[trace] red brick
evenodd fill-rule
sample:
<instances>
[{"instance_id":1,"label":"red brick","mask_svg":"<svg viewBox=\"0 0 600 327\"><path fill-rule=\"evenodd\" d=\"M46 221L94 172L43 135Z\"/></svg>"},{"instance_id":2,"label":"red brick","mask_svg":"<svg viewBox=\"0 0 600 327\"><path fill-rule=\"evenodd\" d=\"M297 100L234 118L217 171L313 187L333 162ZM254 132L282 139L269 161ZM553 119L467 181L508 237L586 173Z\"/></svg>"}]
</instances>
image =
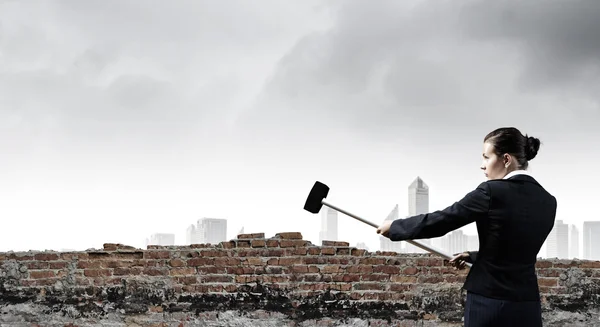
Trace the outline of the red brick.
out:
<instances>
[{"instance_id":1,"label":"red brick","mask_svg":"<svg viewBox=\"0 0 600 327\"><path fill-rule=\"evenodd\" d=\"M48 261L59 260L59 255L55 253L39 253L34 255L34 260L43 261Z\"/></svg>"},{"instance_id":2,"label":"red brick","mask_svg":"<svg viewBox=\"0 0 600 327\"><path fill-rule=\"evenodd\" d=\"M270 239L266 241L266 246L270 248L274 248L279 247L279 240L276 240Z\"/></svg>"},{"instance_id":3,"label":"red brick","mask_svg":"<svg viewBox=\"0 0 600 327\"><path fill-rule=\"evenodd\" d=\"M145 268L142 272L144 275L151 276L165 276L169 275L169 270L168 268L164 268L148 267L149 268Z\"/></svg>"},{"instance_id":4,"label":"red brick","mask_svg":"<svg viewBox=\"0 0 600 327\"><path fill-rule=\"evenodd\" d=\"M568 268L577 267L578 265L576 261L572 260L557 260L553 262L553 267L558 268Z\"/></svg>"},{"instance_id":5,"label":"red brick","mask_svg":"<svg viewBox=\"0 0 600 327\"><path fill-rule=\"evenodd\" d=\"M240 239L252 239L261 238L265 238L265 234L263 233L252 233L248 234L241 234L237 235L237 238Z\"/></svg>"},{"instance_id":6,"label":"red brick","mask_svg":"<svg viewBox=\"0 0 600 327\"><path fill-rule=\"evenodd\" d=\"M181 259L177 258L169 261L169 265L172 267L181 267L186 266L187 262Z\"/></svg>"},{"instance_id":7,"label":"red brick","mask_svg":"<svg viewBox=\"0 0 600 327\"><path fill-rule=\"evenodd\" d=\"M266 247L266 241L262 239L257 239L259 240L252 240L251 243L251 247L256 248L262 247Z\"/></svg>"},{"instance_id":8,"label":"red brick","mask_svg":"<svg viewBox=\"0 0 600 327\"><path fill-rule=\"evenodd\" d=\"M420 275L418 278L418 282L421 283L425 283L430 284L428 283L436 284L443 283L444 281L444 277L440 275Z\"/></svg>"},{"instance_id":9,"label":"red brick","mask_svg":"<svg viewBox=\"0 0 600 327\"><path fill-rule=\"evenodd\" d=\"M326 265L320 269L320 272L326 274L336 273L340 272L341 269L340 266L336 265Z\"/></svg>"},{"instance_id":10,"label":"red brick","mask_svg":"<svg viewBox=\"0 0 600 327\"><path fill-rule=\"evenodd\" d=\"M265 249L260 251L260 256L265 257L280 257L285 255L286 253L287 252L283 249L276 248L278 249Z\"/></svg>"},{"instance_id":11,"label":"red brick","mask_svg":"<svg viewBox=\"0 0 600 327\"><path fill-rule=\"evenodd\" d=\"M540 277L559 277L562 272L562 270L558 269L549 269L543 268L545 269L538 269L536 272L539 278Z\"/></svg>"},{"instance_id":12,"label":"red brick","mask_svg":"<svg viewBox=\"0 0 600 327\"><path fill-rule=\"evenodd\" d=\"M302 234L299 232L285 232L281 233L277 233L275 236L275 238L288 239L295 239L302 240L303 238Z\"/></svg>"},{"instance_id":13,"label":"red brick","mask_svg":"<svg viewBox=\"0 0 600 327\"><path fill-rule=\"evenodd\" d=\"M40 270L49 269L50 267L50 262L34 261L26 261L28 262L23 262L23 265L28 268L26 269L33 270Z\"/></svg>"},{"instance_id":14,"label":"red brick","mask_svg":"<svg viewBox=\"0 0 600 327\"><path fill-rule=\"evenodd\" d=\"M388 274L367 274L362 277L363 282L364 281L372 281L385 282L389 281L390 277Z\"/></svg>"},{"instance_id":15,"label":"red brick","mask_svg":"<svg viewBox=\"0 0 600 327\"><path fill-rule=\"evenodd\" d=\"M258 257L246 257L242 262L242 264L247 265L263 265L264 263L262 258Z\"/></svg>"},{"instance_id":16,"label":"red brick","mask_svg":"<svg viewBox=\"0 0 600 327\"><path fill-rule=\"evenodd\" d=\"M535 267L538 268L548 268L552 267L552 262L548 261L544 261L538 260L536 263Z\"/></svg>"},{"instance_id":17,"label":"red brick","mask_svg":"<svg viewBox=\"0 0 600 327\"><path fill-rule=\"evenodd\" d=\"M600 268L600 261L582 261L579 265L580 268Z\"/></svg>"},{"instance_id":18,"label":"red brick","mask_svg":"<svg viewBox=\"0 0 600 327\"><path fill-rule=\"evenodd\" d=\"M212 265L214 262L214 258L191 258L193 259L188 259L187 262L188 266L201 266Z\"/></svg>"},{"instance_id":19,"label":"red brick","mask_svg":"<svg viewBox=\"0 0 600 327\"><path fill-rule=\"evenodd\" d=\"M118 244L114 243L107 243L103 244L103 249L107 251L116 251L118 247Z\"/></svg>"},{"instance_id":20,"label":"red brick","mask_svg":"<svg viewBox=\"0 0 600 327\"><path fill-rule=\"evenodd\" d=\"M170 259L171 257L171 252L169 251L155 250L149 250L145 252L144 259Z\"/></svg>"},{"instance_id":21,"label":"red brick","mask_svg":"<svg viewBox=\"0 0 600 327\"><path fill-rule=\"evenodd\" d=\"M356 290L384 290L385 286L385 284L377 283L357 283L353 285L353 289Z\"/></svg>"},{"instance_id":22,"label":"red brick","mask_svg":"<svg viewBox=\"0 0 600 327\"><path fill-rule=\"evenodd\" d=\"M224 241L219 244L220 247L224 249L231 249L236 247L236 245L235 241Z\"/></svg>"},{"instance_id":23,"label":"red brick","mask_svg":"<svg viewBox=\"0 0 600 327\"><path fill-rule=\"evenodd\" d=\"M321 248L321 254L326 255L335 255L337 251L338 250L334 247L325 247Z\"/></svg>"},{"instance_id":24,"label":"red brick","mask_svg":"<svg viewBox=\"0 0 600 327\"><path fill-rule=\"evenodd\" d=\"M417 282L417 277L413 276L403 276L393 275L395 276L391 276L390 279L392 282L404 284L413 284Z\"/></svg>"},{"instance_id":25,"label":"red brick","mask_svg":"<svg viewBox=\"0 0 600 327\"><path fill-rule=\"evenodd\" d=\"M107 269L85 269L84 272L84 276L89 277L107 277L112 275L112 274L111 270Z\"/></svg>"},{"instance_id":26,"label":"red brick","mask_svg":"<svg viewBox=\"0 0 600 327\"><path fill-rule=\"evenodd\" d=\"M239 240L237 241L236 242L236 247L241 248L249 248L250 246L250 240Z\"/></svg>"},{"instance_id":27,"label":"red brick","mask_svg":"<svg viewBox=\"0 0 600 327\"><path fill-rule=\"evenodd\" d=\"M362 257L364 258L360 258L358 262L359 264L372 265L379 265L387 263L385 258L371 257Z\"/></svg>"},{"instance_id":28,"label":"red brick","mask_svg":"<svg viewBox=\"0 0 600 327\"><path fill-rule=\"evenodd\" d=\"M347 242L335 241L323 240L322 242L322 246L333 246L348 247L349 245L349 243Z\"/></svg>"},{"instance_id":29,"label":"red brick","mask_svg":"<svg viewBox=\"0 0 600 327\"><path fill-rule=\"evenodd\" d=\"M553 287L558 286L558 279L556 278L547 278L541 277L543 278L538 278L538 285L541 286Z\"/></svg>"},{"instance_id":30,"label":"red brick","mask_svg":"<svg viewBox=\"0 0 600 327\"><path fill-rule=\"evenodd\" d=\"M295 265L293 266L292 267L292 272L297 273L308 273L308 266L304 265Z\"/></svg>"},{"instance_id":31,"label":"red brick","mask_svg":"<svg viewBox=\"0 0 600 327\"><path fill-rule=\"evenodd\" d=\"M101 268L102 266L102 262L100 261L90 261L84 260L86 261L78 261L77 264L77 268L80 269L94 269Z\"/></svg>"},{"instance_id":32,"label":"red brick","mask_svg":"<svg viewBox=\"0 0 600 327\"><path fill-rule=\"evenodd\" d=\"M347 268L347 272L352 273L372 273L373 271L373 266L367 265L354 265Z\"/></svg>"},{"instance_id":33,"label":"red brick","mask_svg":"<svg viewBox=\"0 0 600 327\"><path fill-rule=\"evenodd\" d=\"M200 251L200 256L203 257L225 257L229 256L229 252L227 251L216 249L212 249L214 250L204 250Z\"/></svg>"},{"instance_id":34,"label":"red brick","mask_svg":"<svg viewBox=\"0 0 600 327\"><path fill-rule=\"evenodd\" d=\"M177 276L194 275L197 273L195 268L172 268L171 270L170 268L169 274L172 276Z\"/></svg>"},{"instance_id":35,"label":"red brick","mask_svg":"<svg viewBox=\"0 0 600 327\"><path fill-rule=\"evenodd\" d=\"M405 292L410 291L411 288L410 284L390 284L389 286L389 290L393 292Z\"/></svg>"},{"instance_id":36,"label":"red brick","mask_svg":"<svg viewBox=\"0 0 600 327\"><path fill-rule=\"evenodd\" d=\"M418 273L419 271L420 270L414 267L408 267L403 270L403 274L408 275L414 275Z\"/></svg>"},{"instance_id":37,"label":"red brick","mask_svg":"<svg viewBox=\"0 0 600 327\"><path fill-rule=\"evenodd\" d=\"M308 241L303 240L289 239L284 239L280 241L280 246L281 248L296 247L304 247L308 245Z\"/></svg>"},{"instance_id":38,"label":"red brick","mask_svg":"<svg viewBox=\"0 0 600 327\"><path fill-rule=\"evenodd\" d=\"M394 266L380 265L381 266L377 266L373 267L373 271L374 273L393 274L398 274L400 273L400 269L398 266Z\"/></svg>"},{"instance_id":39,"label":"red brick","mask_svg":"<svg viewBox=\"0 0 600 327\"><path fill-rule=\"evenodd\" d=\"M177 276L173 278L176 282L185 285L193 285L198 283L198 277L196 276Z\"/></svg>"},{"instance_id":40,"label":"red brick","mask_svg":"<svg viewBox=\"0 0 600 327\"><path fill-rule=\"evenodd\" d=\"M117 267L119 268L114 268L113 273L113 275L118 276L137 275L141 275L141 274L143 270L141 267L134 267L130 268L122 267Z\"/></svg>"},{"instance_id":41,"label":"red brick","mask_svg":"<svg viewBox=\"0 0 600 327\"><path fill-rule=\"evenodd\" d=\"M29 273L29 277L32 279L39 279L55 277L56 275L54 271L48 270L42 270L38 271L30 271Z\"/></svg>"},{"instance_id":42,"label":"red brick","mask_svg":"<svg viewBox=\"0 0 600 327\"><path fill-rule=\"evenodd\" d=\"M305 262L303 258L301 257L284 257L278 259L278 264L282 266L287 266L304 264Z\"/></svg>"},{"instance_id":43,"label":"red brick","mask_svg":"<svg viewBox=\"0 0 600 327\"><path fill-rule=\"evenodd\" d=\"M49 262L49 268L52 269L63 269L67 267L68 265L68 263L63 261L55 261L53 262Z\"/></svg>"},{"instance_id":44,"label":"red brick","mask_svg":"<svg viewBox=\"0 0 600 327\"><path fill-rule=\"evenodd\" d=\"M367 252L367 250L363 249L357 249L355 248L351 250L351 255L354 256L364 256Z\"/></svg>"},{"instance_id":45,"label":"red brick","mask_svg":"<svg viewBox=\"0 0 600 327\"><path fill-rule=\"evenodd\" d=\"M203 283L229 283L234 282L234 277L230 275L204 275L199 277L200 281Z\"/></svg>"}]
</instances>

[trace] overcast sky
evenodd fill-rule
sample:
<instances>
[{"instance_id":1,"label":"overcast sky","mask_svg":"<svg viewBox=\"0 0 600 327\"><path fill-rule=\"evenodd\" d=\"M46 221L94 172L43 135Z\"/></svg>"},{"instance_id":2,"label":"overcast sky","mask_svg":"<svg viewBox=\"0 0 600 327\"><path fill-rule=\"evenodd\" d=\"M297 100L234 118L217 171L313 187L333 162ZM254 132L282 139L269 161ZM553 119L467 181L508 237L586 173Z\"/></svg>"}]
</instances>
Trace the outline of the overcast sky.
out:
<instances>
[{"instance_id":1,"label":"overcast sky","mask_svg":"<svg viewBox=\"0 0 600 327\"><path fill-rule=\"evenodd\" d=\"M379 223L397 203L402 214L408 214L407 186L419 175L430 187L430 210L442 209L463 197L485 179L480 167L483 137L496 127L513 126L543 142L540 152L530 165L532 175L558 199L558 218L581 227L583 220L600 220L596 207L600 177L599 125L600 111L600 1L580 1L442 1L260 1L260 5L246 1L0 1L0 250L99 248L108 241L143 247L145 239L155 232L176 233L176 244L185 243L185 228L203 216L229 219L228 238L234 238L243 226L246 232L265 232L268 237L283 231L301 231L305 238L317 243L321 217L302 210L305 198L316 179L332 187L328 198L334 204ZM353 244L364 241L372 249L378 249L375 229L340 214L340 238ZM474 235L474 224L464 230Z\"/></svg>"}]
</instances>

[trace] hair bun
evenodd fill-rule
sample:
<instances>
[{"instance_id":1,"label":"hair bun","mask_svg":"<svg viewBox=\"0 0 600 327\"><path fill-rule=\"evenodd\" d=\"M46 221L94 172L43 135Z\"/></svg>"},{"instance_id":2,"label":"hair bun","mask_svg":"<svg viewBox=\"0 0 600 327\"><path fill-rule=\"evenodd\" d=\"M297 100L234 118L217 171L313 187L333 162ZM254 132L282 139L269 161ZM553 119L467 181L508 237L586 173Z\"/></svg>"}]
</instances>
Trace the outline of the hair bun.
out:
<instances>
[{"instance_id":1,"label":"hair bun","mask_svg":"<svg viewBox=\"0 0 600 327\"><path fill-rule=\"evenodd\" d=\"M526 158L528 161L534 159L536 156L538 152L541 143L539 139L537 138L525 135L526 139L525 152Z\"/></svg>"}]
</instances>

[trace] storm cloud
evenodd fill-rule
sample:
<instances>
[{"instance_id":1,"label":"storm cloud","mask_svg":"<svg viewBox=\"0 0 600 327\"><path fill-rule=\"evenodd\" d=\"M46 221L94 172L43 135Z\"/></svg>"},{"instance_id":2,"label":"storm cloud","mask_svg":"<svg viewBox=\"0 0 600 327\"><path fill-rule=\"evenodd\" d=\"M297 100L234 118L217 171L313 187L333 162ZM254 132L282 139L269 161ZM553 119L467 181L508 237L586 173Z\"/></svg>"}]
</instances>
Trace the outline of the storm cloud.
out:
<instances>
[{"instance_id":1,"label":"storm cloud","mask_svg":"<svg viewBox=\"0 0 600 327\"><path fill-rule=\"evenodd\" d=\"M580 127L581 121L600 120L598 89L600 82L600 41L596 33L600 31L600 3L596 1L542 1L524 2L464 1L460 3L447 1L423 1L416 4L393 1L381 1L377 4L356 1L339 4L331 29L304 37L281 59L261 95L260 101L250 113L253 118L267 115L281 121L299 121L297 133L310 128L320 129L326 126L338 126L356 131L369 138L384 139L404 131L408 134L423 130L440 137L456 131L481 133L485 129L505 125L572 131ZM476 125L484 126L483 130L473 130Z\"/></svg>"}]
</instances>

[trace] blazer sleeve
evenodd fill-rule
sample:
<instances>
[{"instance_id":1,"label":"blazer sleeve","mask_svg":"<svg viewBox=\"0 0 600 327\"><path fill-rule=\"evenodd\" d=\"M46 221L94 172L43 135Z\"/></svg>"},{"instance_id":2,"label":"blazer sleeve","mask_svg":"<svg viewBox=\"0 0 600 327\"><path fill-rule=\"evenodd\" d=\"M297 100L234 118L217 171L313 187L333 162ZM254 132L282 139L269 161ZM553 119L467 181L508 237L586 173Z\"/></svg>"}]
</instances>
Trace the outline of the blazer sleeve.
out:
<instances>
[{"instance_id":1,"label":"blazer sleeve","mask_svg":"<svg viewBox=\"0 0 600 327\"><path fill-rule=\"evenodd\" d=\"M390 240L395 241L426 239L440 237L450 232L475 221L479 218L486 216L488 214L490 201L490 192L488 182L483 182L474 190L469 193L459 201L444 209L426 214L422 214L403 219L398 219L392 222L389 232L389 236Z\"/></svg>"},{"instance_id":2,"label":"blazer sleeve","mask_svg":"<svg viewBox=\"0 0 600 327\"><path fill-rule=\"evenodd\" d=\"M469 255L469 260L468 258L467 262L472 263L476 262L477 260L478 251L469 251L467 252Z\"/></svg>"}]
</instances>

